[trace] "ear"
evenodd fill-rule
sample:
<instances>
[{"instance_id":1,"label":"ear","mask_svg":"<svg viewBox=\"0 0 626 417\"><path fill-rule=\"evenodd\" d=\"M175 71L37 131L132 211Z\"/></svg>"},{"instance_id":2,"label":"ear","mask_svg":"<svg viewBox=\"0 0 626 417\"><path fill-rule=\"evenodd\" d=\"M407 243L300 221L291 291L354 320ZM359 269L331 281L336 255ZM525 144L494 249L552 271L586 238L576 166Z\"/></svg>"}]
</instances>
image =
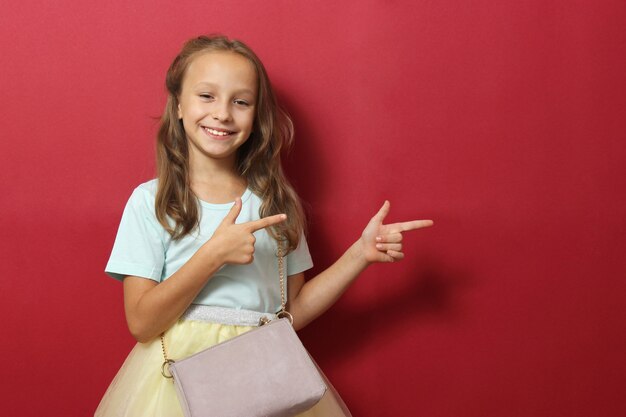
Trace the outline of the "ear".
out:
<instances>
[{"instance_id":1,"label":"ear","mask_svg":"<svg viewBox=\"0 0 626 417\"><path fill-rule=\"evenodd\" d=\"M181 120L182 118L182 113L180 104L177 105L177 109L178 119Z\"/></svg>"}]
</instances>

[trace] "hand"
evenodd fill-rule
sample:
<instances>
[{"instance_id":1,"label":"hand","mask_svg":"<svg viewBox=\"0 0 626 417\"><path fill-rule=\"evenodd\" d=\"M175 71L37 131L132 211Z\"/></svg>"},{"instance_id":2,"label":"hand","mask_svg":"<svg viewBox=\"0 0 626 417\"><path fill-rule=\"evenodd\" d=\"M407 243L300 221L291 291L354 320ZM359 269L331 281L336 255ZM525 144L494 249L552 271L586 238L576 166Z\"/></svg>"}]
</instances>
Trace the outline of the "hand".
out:
<instances>
[{"instance_id":1,"label":"hand","mask_svg":"<svg viewBox=\"0 0 626 417\"><path fill-rule=\"evenodd\" d=\"M269 227L282 222L288 217L284 214L270 216L257 220L239 224L234 224L241 210L242 202L240 198L237 198L232 208L220 224L209 241L213 244L213 248L218 250L225 264L248 264L252 262L254 258L254 245L256 241L253 233L264 228Z\"/></svg>"},{"instance_id":2,"label":"hand","mask_svg":"<svg viewBox=\"0 0 626 417\"><path fill-rule=\"evenodd\" d=\"M383 225L383 221L391 209L389 201L385 201L382 207L379 211L370 221L364 230L360 239L362 250L362 256L368 263L381 262L394 262L404 258L404 254L402 251L402 232L428 227L433 225L433 220L419 220Z\"/></svg>"}]
</instances>

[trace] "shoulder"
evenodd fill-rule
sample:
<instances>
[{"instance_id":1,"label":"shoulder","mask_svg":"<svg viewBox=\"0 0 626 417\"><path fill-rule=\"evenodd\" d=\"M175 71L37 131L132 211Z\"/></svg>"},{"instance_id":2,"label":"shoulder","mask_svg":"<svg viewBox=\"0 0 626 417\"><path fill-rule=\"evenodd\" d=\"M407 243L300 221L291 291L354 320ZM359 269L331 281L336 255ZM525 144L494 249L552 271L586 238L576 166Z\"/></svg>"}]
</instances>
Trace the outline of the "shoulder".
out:
<instances>
[{"instance_id":1,"label":"shoulder","mask_svg":"<svg viewBox=\"0 0 626 417\"><path fill-rule=\"evenodd\" d=\"M132 212L144 215L150 215L154 213L155 207L155 202L157 186L157 180L154 179L138 185L132 192L126 203L125 212Z\"/></svg>"},{"instance_id":2,"label":"shoulder","mask_svg":"<svg viewBox=\"0 0 626 417\"><path fill-rule=\"evenodd\" d=\"M141 203L145 204L146 203L150 204L154 207L157 189L157 182L156 178L138 185L133 191L129 199L129 203L133 202L138 204Z\"/></svg>"},{"instance_id":3,"label":"shoulder","mask_svg":"<svg viewBox=\"0 0 626 417\"><path fill-rule=\"evenodd\" d=\"M135 189L133 193L147 194L148 195L154 197L156 196L158 181L157 179L152 179L137 186Z\"/></svg>"},{"instance_id":4,"label":"shoulder","mask_svg":"<svg viewBox=\"0 0 626 417\"><path fill-rule=\"evenodd\" d=\"M155 201L157 186L157 180L150 180L135 187L127 202L122 216L121 225L126 226L135 232L134 227L149 227L161 234L164 230L157 218L155 208Z\"/></svg>"}]
</instances>

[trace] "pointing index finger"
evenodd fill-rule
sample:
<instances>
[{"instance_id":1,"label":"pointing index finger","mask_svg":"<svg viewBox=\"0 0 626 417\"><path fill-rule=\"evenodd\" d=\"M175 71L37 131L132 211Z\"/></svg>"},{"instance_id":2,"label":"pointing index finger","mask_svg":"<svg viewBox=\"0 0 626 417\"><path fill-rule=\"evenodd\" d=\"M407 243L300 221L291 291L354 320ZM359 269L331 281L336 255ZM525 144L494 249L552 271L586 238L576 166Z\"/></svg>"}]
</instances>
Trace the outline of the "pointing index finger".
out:
<instances>
[{"instance_id":1,"label":"pointing index finger","mask_svg":"<svg viewBox=\"0 0 626 417\"><path fill-rule=\"evenodd\" d=\"M283 222L288 217L284 214L279 214L270 216L257 220L248 222L247 225L252 233L254 232L274 225Z\"/></svg>"},{"instance_id":2,"label":"pointing index finger","mask_svg":"<svg viewBox=\"0 0 626 417\"><path fill-rule=\"evenodd\" d=\"M431 226L435 223L431 220L415 220L413 221L404 222L387 225L388 231L391 233L404 232Z\"/></svg>"}]
</instances>

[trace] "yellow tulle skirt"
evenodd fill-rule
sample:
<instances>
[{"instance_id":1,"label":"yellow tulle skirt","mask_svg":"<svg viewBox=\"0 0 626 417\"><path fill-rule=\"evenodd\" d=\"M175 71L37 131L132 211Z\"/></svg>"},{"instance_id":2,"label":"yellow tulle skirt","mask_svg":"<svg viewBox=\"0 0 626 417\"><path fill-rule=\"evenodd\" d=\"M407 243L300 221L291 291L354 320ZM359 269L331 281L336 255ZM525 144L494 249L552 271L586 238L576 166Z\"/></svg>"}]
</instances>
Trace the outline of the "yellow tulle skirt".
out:
<instances>
[{"instance_id":1,"label":"yellow tulle skirt","mask_svg":"<svg viewBox=\"0 0 626 417\"><path fill-rule=\"evenodd\" d=\"M164 378L161 372L163 357L160 339L156 338L152 342L136 344L128 356L104 395L95 413L95 417L184 417L172 380ZM223 324L196 320L180 319L165 335L168 357L173 358L184 358L206 348L225 341L252 329L251 326ZM350 412L326 378L328 390L318 404L298 417L351 417Z\"/></svg>"}]
</instances>

